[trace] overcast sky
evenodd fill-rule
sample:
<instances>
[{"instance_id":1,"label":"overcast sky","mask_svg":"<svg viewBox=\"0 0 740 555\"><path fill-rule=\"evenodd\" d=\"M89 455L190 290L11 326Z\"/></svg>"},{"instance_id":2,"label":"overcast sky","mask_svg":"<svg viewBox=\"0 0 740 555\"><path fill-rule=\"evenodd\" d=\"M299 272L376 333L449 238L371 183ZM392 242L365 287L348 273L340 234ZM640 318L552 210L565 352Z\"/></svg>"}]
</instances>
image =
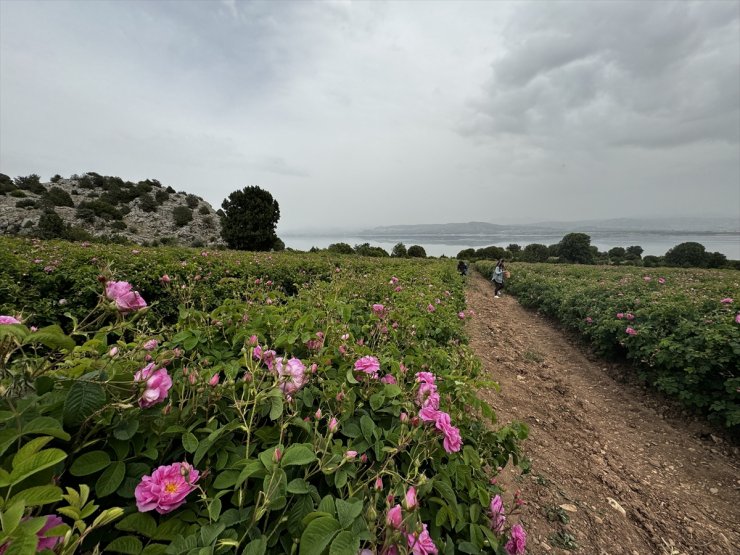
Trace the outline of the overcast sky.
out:
<instances>
[{"instance_id":1,"label":"overcast sky","mask_svg":"<svg viewBox=\"0 0 740 555\"><path fill-rule=\"evenodd\" d=\"M202 196L217 208L227 193L250 184L268 189L279 202L282 214L279 230L479 220L500 223L647 216L720 215L740 217L740 2L492 2L356 2L248 2L0 0L0 172L15 175L96 172L136 181L148 177Z\"/></svg>"}]
</instances>

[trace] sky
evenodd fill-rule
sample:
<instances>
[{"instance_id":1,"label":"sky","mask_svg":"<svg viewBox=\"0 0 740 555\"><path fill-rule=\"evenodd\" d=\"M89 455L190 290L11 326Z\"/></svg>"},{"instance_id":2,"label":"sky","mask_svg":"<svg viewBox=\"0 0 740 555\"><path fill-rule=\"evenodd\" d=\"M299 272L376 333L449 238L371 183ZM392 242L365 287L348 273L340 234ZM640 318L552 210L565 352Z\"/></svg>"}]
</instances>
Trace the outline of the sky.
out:
<instances>
[{"instance_id":1,"label":"sky","mask_svg":"<svg viewBox=\"0 0 740 555\"><path fill-rule=\"evenodd\" d=\"M478 221L504 223L634 217L711 216L740 217L740 1L563 2L441 1L252 2L0 0L0 172L13 176L39 173L43 178L91 171L135 181L147 177L206 198L216 209L230 192L252 184L268 190L278 200L282 214L277 232L384 225Z\"/></svg>"}]
</instances>

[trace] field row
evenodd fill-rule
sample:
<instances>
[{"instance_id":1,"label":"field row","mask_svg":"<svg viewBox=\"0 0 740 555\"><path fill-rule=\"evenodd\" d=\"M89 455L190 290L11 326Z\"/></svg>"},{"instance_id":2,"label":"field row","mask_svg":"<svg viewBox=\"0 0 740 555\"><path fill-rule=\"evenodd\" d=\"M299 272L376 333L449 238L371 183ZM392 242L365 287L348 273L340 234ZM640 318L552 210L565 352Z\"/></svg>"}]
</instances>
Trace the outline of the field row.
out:
<instances>
[{"instance_id":1,"label":"field row","mask_svg":"<svg viewBox=\"0 0 740 555\"><path fill-rule=\"evenodd\" d=\"M714 418L722 420L726 426L737 429L740 424L740 271L730 270L659 269L619 268L516 263L510 267L512 276L505 286L525 306L532 307L577 331L603 355L625 357L632 361L641 378L660 390L679 399L688 406L707 412ZM479 262L476 267L483 275L490 277L494 263Z\"/></svg>"},{"instance_id":2,"label":"field row","mask_svg":"<svg viewBox=\"0 0 740 555\"><path fill-rule=\"evenodd\" d=\"M0 504L4 525L0 543L28 554L45 545L63 553L88 552L97 545L107 553L242 553L357 554L362 548L377 553L523 553L526 537L522 527L505 521L500 489L491 480L512 455L518 462L518 441L527 436L526 426L514 424L494 431L492 410L474 395L482 384L479 362L467 346L462 324L467 317L461 281L452 262L364 259L334 255L264 254L94 246L2 240L0 274L0 370L4 396L0 413Z\"/></svg>"}]
</instances>

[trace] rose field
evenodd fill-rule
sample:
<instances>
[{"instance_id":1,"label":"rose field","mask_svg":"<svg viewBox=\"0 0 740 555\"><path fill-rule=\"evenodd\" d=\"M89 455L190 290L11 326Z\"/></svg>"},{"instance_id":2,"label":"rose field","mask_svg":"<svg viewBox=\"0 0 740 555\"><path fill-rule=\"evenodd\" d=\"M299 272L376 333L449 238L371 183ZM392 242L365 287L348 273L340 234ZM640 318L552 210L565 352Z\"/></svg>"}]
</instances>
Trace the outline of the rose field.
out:
<instances>
[{"instance_id":1,"label":"rose field","mask_svg":"<svg viewBox=\"0 0 740 555\"><path fill-rule=\"evenodd\" d=\"M525 307L534 308L580 334L602 356L628 358L641 379L663 392L678 399L688 407L707 413L736 433L740 427L740 272L735 270L711 270L664 268L615 267L517 263L511 265L511 278L505 286ZM494 263L477 262L476 269L490 278Z\"/></svg>"},{"instance_id":2,"label":"rose field","mask_svg":"<svg viewBox=\"0 0 740 555\"><path fill-rule=\"evenodd\" d=\"M0 238L0 553L200 553L394 554L399 553L525 553L526 532L512 517L518 504L504 506L495 477L508 462L520 463L519 442L527 436L526 425L494 426L495 414L475 393L494 384L482 378L480 363L468 346L463 324L469 317L454 261L381 259L325 254L267 253L77 244ZM717 364L737 363L739 351L733 305L722 305L698 318L713 318L713 360L706 369L695 363L697 376L718 373ZM638 336L620 338L629 349L647 335L646 306L627 306L645 283L629 283L623 310L635 313ZM526 276L523 264L516 286L525 300ZM606 305L591 317L600 330ZM540 280L529 266L533 284Z\"/></svg>"}]
</instances>

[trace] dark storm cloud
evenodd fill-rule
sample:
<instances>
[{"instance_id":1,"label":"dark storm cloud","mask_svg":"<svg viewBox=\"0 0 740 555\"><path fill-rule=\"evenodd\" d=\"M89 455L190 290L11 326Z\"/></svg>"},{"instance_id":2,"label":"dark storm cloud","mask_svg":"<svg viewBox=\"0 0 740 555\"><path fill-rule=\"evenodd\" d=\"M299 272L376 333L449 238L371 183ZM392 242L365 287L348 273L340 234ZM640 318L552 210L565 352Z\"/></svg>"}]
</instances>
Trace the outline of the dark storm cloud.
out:
<instances>
[{"instance_id":1,"label":"dark storm cloud","mask_svg":"<svg viewBox=\"0 0 740 555\"><path fill-rule=\"evenodd\" d=\"M612 2L544 3L538 2L519 9L506 32L506 51L491 64L491 75L481 93L470 102L469 111L462 125L463 133L495 137L502 134L530 135L538 144L553 140L577 143L663 148L700 141L716 141L737 144L740 138L740 26L740 4L733 2Z\"/></svg>"}]
</instances>

